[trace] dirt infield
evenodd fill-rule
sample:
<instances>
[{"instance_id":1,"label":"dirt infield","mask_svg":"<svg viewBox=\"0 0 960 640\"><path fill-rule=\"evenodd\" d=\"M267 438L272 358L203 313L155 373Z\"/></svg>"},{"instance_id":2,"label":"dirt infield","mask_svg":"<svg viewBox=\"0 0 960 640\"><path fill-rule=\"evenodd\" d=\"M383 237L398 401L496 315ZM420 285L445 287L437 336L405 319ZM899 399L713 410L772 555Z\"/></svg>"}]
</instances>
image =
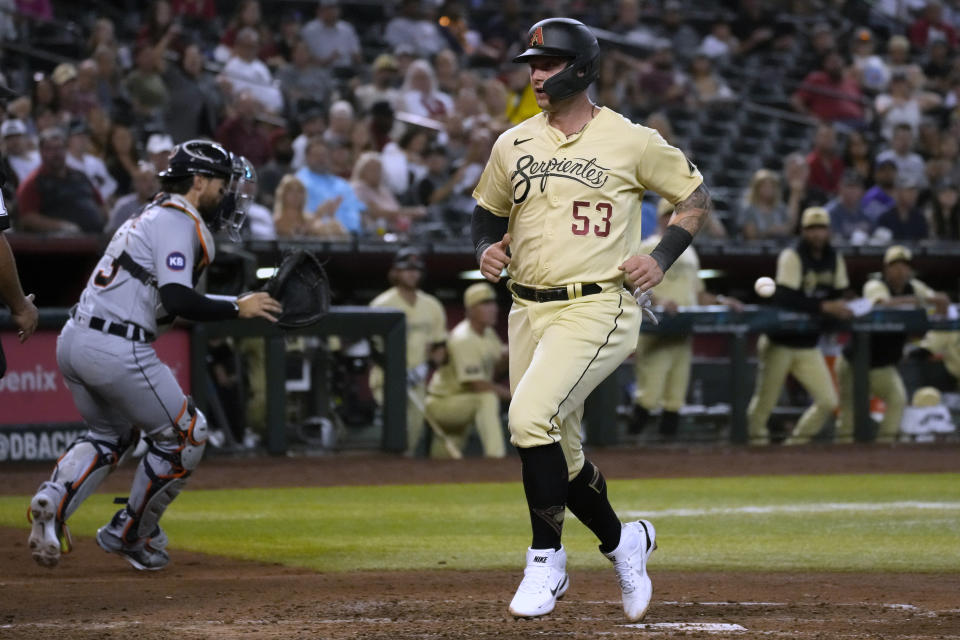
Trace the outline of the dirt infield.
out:
<instances>
[{"instance_id":1,"label":"dirt infield","mask_svg":"<svg viewBox=\"0 0 960 640\"><path fill-rule=\"evenodd\" d=\"M55 571L35 566L26 547L25 530L0 529L0 638L83 639L327 638L332 639L497 638L727 638L779 637L800 639L869 638L935 639L960 637L960 574L813 574L726 572L653 572L655 596L643 629L624 625L613 571L571 570L571 589L552 615L537 621L514 621L506 610L521 571L366 572L327 574L276 565L266 565L179 551L172 545L173 565L159 573L137 573L121 562L102 562L103 554L90 539L78 539L75 552ZM960 468L960 446L852 447L754 450L710 449L640 451L624 449L591 452L591 457L610 478L801 473L925 472L956 471ZM518 479L519 460L436 462L371 455L346 455L327 458L278 458L208 459L190 482L194 488L353 484L485 481ZM47 465L5 465L0 494L29 494L49 471ZM103 491L125 490L130 473L121 471L109 480Z\"/></svg>"}]
</instances>

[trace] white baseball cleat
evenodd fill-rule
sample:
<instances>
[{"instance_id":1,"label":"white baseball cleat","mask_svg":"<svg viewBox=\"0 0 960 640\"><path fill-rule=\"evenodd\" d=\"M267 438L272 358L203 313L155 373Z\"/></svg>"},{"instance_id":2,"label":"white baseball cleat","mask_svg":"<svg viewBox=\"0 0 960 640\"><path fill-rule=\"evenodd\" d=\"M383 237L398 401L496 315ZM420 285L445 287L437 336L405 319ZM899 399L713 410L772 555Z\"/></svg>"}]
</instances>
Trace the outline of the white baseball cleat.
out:
<instances>
[{"instance_id":1,"label":"white baseball cleat","mask_svg":"<svg viewBox=\"0 0 960 640\"><path fill-rule=\"evenodd\" d=\"M566 550L561 546L560 550L548 549L536 549L528 548L526 555L526 565L523 578L509 607L510 613L516 617L536 617L550 613L554 608L557 600L563 597L569 587L569 580L565 569L566 563Z\"/></svg>"},{"instance_id":2,"label":"white baseball cleat","mask_svg":"<svg viewBox=\"0 0 960 640\"><path fill-rule=\"evenodd\" d=\"M655 529L649 521L641 520L622 524L620 543L617 548L605 556L613 562L622 592L622 600L625 614L630 623L642 620L649 606L652 596L652 583L646 571L646 564L653 551L657 548Z\"/></svg>"},{"instance_id":3,"label":"white baseball cleat","mask_svg":"<svg viewBox=\"0 0 960 640\"><path fill-rule=\"evenodd\" d=\"M69 533L65 525L57 521L56 515L61 496L45 482L32 499L27 514L28 519L32 524L31 533L27 541L33 558L39 565L52 568L58 564L62 553L68 552L71 547Z\"/></svg>"}]
</instances>

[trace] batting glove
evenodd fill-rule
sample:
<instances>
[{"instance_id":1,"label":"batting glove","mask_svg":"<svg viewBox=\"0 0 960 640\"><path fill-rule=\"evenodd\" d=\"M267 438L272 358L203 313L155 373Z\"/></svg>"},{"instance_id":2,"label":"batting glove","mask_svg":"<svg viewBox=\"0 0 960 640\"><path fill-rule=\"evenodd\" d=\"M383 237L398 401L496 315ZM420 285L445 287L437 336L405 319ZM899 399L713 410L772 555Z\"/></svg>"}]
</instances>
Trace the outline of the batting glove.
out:
<instances>
[{"instance_id":1,"label":"batting glove","mask_svg":"<svg viewBox=\"0 0 960 640\"><path fill-rule=\"evenodd\" d=\"M642 312L643 316L657 326L659 325L659 320L652 308L652 294L648 291L643 291L638 287L633 291L633 295Z\"/></svg>"}]
</instances>

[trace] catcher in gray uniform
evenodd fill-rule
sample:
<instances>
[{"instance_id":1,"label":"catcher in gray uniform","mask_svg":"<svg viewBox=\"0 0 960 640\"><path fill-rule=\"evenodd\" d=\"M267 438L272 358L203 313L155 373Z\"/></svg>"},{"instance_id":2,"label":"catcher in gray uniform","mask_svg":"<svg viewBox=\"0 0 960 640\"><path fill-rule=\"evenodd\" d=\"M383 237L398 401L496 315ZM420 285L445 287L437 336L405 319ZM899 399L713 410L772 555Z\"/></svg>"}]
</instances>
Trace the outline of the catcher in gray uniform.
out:
<instances>
[{"instance_id":1,"label":"catcher in gray uniform","mask_svg":"<svg viewBox=\"0 0 960 640\"><path fill-rule=\"evenodd\" d=\"M57 362L88 430L71 444L31 500L28 515L33 524L28 543L35 562L53 568L71 545L66 521L131 451L141 433L148 448L137 466L128 501L95 536L102 549L121 556L137 569L158 570L168 565L167 537L158 522L201 459L208 432L206 419L180 388L171 370L159 359L150 342L177 317L195 321L261 317L275 322L283 307L266 292L258 292L232 299L207 297L194 290L198 278L214 258L213 232L223 227L235 235L243 221L245 203L240 189L244 181L254 179L247 162L213 142L191 139L173 150L168 168L159 174L162 191L140 212L117 229L57 340Z\"/></svg>"}]
</instances>

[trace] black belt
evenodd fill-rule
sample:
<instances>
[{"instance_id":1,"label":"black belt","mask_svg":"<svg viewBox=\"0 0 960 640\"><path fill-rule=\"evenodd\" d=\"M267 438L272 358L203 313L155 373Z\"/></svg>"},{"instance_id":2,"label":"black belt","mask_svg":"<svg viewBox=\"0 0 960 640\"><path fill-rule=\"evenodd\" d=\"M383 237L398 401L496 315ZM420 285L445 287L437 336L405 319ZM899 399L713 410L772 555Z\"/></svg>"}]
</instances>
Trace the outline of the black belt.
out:
<instances>
[{"instance_id":1,"label":"black belt","mask_svg":"<svg viewBox=\"0 0 960 640\"><path fill-rule=\"evenodd\" d=\"M156 338L155 334L131 323L126 323L110 321L94 316L83 316L79 317L75 308L71 313L71 316L80 323L94 330L103 332L130 340L140 342L153 342Z\"/></svg>"},{"instance_id":2,"label":"black belt","mask_svg":"<svg viewBox=\"0 0 960 640\"><path fill-rule=\"evenodd\" d=\"M538 302L560 301L571 299L567 286L562 286L542 288L535 288L516 283L511 283L509 287L513 294L522 299ZM581 285L581 291L580 296L573 295L574 298L599 293L603 290L600 284L594 283L585 283Z\"/></svg>"}]
</instances>

